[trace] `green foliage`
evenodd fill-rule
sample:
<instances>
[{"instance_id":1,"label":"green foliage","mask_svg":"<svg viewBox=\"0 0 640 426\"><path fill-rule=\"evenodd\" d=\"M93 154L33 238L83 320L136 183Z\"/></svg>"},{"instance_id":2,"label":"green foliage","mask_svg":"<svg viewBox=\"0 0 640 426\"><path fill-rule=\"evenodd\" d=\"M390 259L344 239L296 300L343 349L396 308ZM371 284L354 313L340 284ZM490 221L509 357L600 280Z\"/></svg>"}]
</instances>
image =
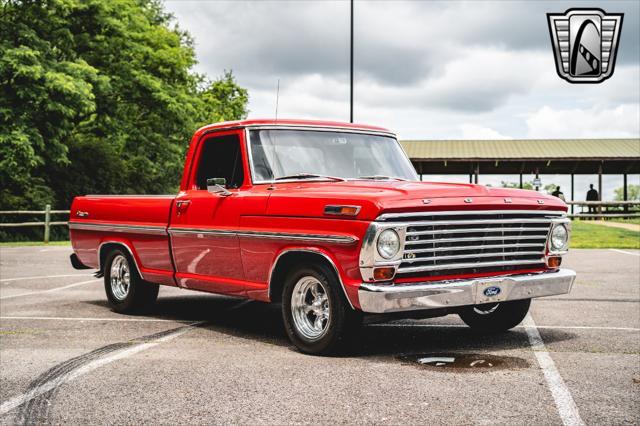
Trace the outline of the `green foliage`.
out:
<instances>
[{"instance_id":1,"label":"green foliage","mask_svg":"<svg viewBox=\"0 0 640 426\"><path fill-rule=\"evenodd\" d=\"M189 139L194 130L206 123L243 118L247 113L248 93L236 84L231 72L227 72L218 80L210 81L192 71L196 61L192 41L189 35L172 24L172 18L157 0L77 0L11 1L2 0L0 11L0 208L11 209L41 208L48 202L56 208L67 208L75 195L90 193L165 193L176 189Z\"/></svg>"},{"instance_id":2,"label":"green foliage","mask_svg":"<svg viewBox=\"0 0 640 426\"><path fill-rule=\"evenodd\" d=\"M548 194L550 194L554 192L558 186L557 184L552 183L550 184L544 185L543 190Z\"/></svg>"},{"instance_id":3,"label":"green foliage","mask_svg":"<svg viewBox=\"0 0 640 426\"><path fill-rule=\"evenodd\" d=\"M640 185L629 184L628 187L627 193L629 201L633 201L640 200ZM624 189L625 188L621 187L614 190L615 194L614 200L619 201L624 200Z\"/></svg>"},{"instance_id":4,"label":"green foliage","mask_svg":"<svg viewBox=\"0 0 640 426\"><path fill-rule=\"evenodd\" d=\"M511 182L501 181L501 186L504 188L514 188L519 189L519 183ZM523 182L523 189L529 190L533 190L534 188L533 183L531 182Z\"/></svg>"}]
</instances>

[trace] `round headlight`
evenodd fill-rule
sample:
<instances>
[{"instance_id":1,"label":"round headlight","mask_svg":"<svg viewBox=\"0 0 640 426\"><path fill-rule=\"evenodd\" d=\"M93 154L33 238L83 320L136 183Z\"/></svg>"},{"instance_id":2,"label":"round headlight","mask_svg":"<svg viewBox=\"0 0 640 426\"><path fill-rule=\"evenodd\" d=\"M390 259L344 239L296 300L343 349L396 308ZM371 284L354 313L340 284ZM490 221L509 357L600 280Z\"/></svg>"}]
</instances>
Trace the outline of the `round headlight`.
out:
<instances>
[{"instance_id":1,"label":"round headlight","mask_svg":"<svg viewBox=\"0 0 640 426\"><path fill-rule=\"evenodd\" d=\"M400 239L396 231L392 229L387 229L380 233L377 243L377 248L378 252L382 257L386 259L390 259L396 256L400 248Z\"/></svg>"},{"instance_id":2,"label":"round headlight","mask_svg":"<svg viewBox=\"0 0 640 426\"><path fill-rule=\"evenodd\" d=\"M552 231L550 240L552 249L557 251L565 249L568 241L568 233L567 228L563 225L559 224L554 227Z\"/></svg>"}]
</instances>

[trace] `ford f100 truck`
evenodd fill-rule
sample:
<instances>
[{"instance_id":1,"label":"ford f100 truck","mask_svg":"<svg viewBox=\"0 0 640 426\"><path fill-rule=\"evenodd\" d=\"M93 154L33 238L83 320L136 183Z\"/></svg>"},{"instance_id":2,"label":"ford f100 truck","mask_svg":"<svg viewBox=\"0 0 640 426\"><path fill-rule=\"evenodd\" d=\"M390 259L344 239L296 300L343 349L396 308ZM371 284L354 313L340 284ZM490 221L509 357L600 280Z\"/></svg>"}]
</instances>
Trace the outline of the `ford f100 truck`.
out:
<instances>
[{"instance_id":1,"label":"ford f100 truck","mask_svg":"<svg viewBox=\"0 0 640 426\"><path fill-rule=\"evenodd\" d=\"M195 132L188 150L178 195L88 195L74 198L69 225L74 254L70 259L75 268L96 268L103 277L107 298L114 311L127 313L147 308L157 299L159 284L282 304L282 314L287 334L296 347L307 353L328 353L341 347L341 342L367 313L381 320L403 316L426 318L456 313L472 328L492 332L508 330L521 322L527 313L532 298L569 293L575 278L574 271L560 268L563 255L567 252L571 227L562 200L532 191L492 188L478 185L421 182L393 133L378 127L342 123L292 120L249 120L208 125Z\"/></svg>"}]
</instances>

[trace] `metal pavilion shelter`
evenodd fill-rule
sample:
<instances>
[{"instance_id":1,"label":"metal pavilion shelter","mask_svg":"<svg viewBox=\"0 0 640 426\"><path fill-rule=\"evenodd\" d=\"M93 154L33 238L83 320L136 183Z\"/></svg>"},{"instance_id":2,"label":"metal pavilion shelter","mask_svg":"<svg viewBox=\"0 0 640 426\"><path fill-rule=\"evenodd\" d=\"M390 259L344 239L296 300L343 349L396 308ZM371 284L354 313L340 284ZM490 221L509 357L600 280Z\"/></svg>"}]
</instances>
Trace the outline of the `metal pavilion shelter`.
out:
<instances>
[{"instance_id":1,"label":"metal pavilion shelter","mask_svg":"<svg viewBox=\"0 0 640 426\"><path fill-rule=\"evenodd\" d=\"M401 143L419 174L459 175L468 174L470 183L477 183L480 174L514 174L520 176L520 188L523 184L523 175L562 174L571 176L571 200L575 199L574 182L574 174L598 174L598 192L602 195L602 174L623 175L624 201L628 196L627 174L640 174L640 138L635 139L541 139L519 140L403 140Z\"/></svg>"}]
</instances>

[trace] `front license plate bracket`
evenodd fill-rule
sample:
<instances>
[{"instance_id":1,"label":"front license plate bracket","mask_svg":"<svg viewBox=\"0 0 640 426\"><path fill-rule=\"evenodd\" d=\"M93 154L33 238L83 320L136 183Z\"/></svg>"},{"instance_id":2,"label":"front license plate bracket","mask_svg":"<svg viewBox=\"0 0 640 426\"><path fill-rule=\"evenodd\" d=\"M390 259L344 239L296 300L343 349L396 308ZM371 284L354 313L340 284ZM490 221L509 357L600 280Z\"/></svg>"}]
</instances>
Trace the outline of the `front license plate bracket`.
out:
<instances>
[{"instance_id":1,"label":"front license plate bracket","mask_svg":"<svg viewBox=\"0 0 640 426\"><path fill-rule=\"evenodd\" d=\"M475 304L495 303L502 302L506 300L513 284L503 280L486 280L476 282L475 289Z\"/></svg>"}]
</instances>

